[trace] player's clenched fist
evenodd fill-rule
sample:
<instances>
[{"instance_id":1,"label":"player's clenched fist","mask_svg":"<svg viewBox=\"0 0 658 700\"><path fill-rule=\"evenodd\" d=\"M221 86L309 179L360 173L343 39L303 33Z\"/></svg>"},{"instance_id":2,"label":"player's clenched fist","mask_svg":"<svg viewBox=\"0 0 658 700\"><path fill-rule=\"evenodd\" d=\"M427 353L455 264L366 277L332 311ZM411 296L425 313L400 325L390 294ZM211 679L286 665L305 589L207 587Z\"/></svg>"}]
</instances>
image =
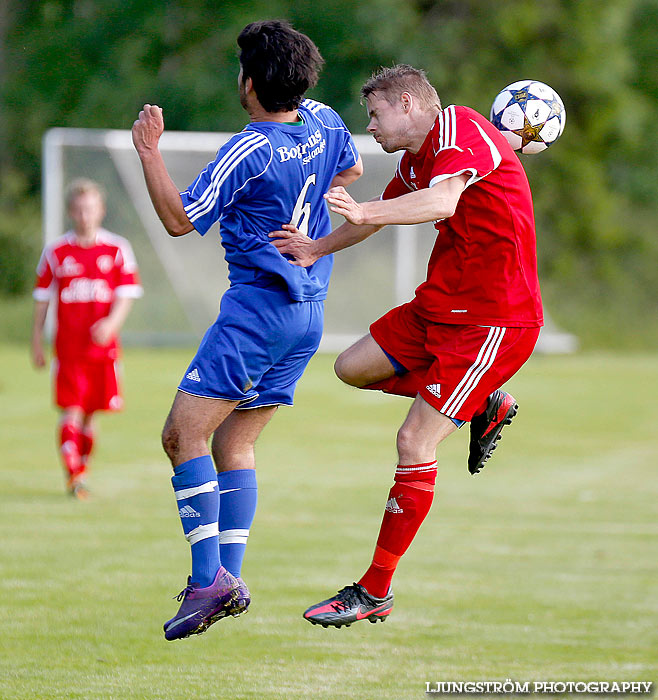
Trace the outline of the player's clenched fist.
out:
<instances>
[{"instance_id":1,"label":"player's clenched fist","mask_svg":"<svg viewBox=\"0 0 658 700\"><path fill-rule=\"evenodd\" d=\"M143 109L139 114L138 118L134 123L132 129L132 137L134 146L138 152L156 148L160 137L164 130L164 122L162 110L159 106L155 105L145 104Z\"/></svg>"}]
</instances>

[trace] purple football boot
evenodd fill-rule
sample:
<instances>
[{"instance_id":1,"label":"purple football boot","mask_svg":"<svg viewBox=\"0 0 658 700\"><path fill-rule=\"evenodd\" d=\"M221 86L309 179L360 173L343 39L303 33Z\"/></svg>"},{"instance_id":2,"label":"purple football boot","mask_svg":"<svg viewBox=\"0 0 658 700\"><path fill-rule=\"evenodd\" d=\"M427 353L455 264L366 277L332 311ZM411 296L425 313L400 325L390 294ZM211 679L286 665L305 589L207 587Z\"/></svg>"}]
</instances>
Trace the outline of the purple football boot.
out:
<instances>
[{"instance_id":1,"label":"purple football boot","mask_svg":"<svg viewBox=\"0 0 658 700\"><path fill-rule=\"evenodd\" d=\"M214 582L206 588L201 588L191 582L191 577L188 577L188 585L176 598L182 602L176 615L164 624L165 639L169 640L182 639L194 634L201 634L211 625L228 614L237 603L240 585L237 579L224 568L220 566Z\"/></svg>"},{"instance_id":2,"label":"purple football boot","mask_svg":"<svg viewBox=\"0 0 658 700\"><path fill-rule=\"evenodd\" d=\"M246 612L251 601L249 589L243 580L238 576L237 581L239 585L235 596L229 604L227 612L234 617Z\"/></svg>"}]
</instances>

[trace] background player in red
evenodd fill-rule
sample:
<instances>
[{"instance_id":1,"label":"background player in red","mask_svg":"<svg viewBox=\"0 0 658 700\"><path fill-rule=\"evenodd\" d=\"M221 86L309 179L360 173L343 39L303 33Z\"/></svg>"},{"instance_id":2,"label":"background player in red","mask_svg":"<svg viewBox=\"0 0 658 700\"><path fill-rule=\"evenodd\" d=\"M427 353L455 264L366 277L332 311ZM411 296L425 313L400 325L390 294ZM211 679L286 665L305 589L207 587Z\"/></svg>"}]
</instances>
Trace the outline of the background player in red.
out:
<instances>
[{"instance_id":1,"label":"background player in red","mask_svg":"<svg viewBox=\"0 0 658 700\"><path fill-rule=\"evenodd\" d=\"M67 486L71 494L79 498L87 497L85 479L89 457L94 443L93 413L99 410L120 410L122 403L117 377L117 362L120 353L119 332L136 298L142 295L135 258L127 240L102 228L105 211L104 195L97 183L80 178L70 185L67 198L68 213L74 225L72 230L44 248L37 270L37 279L33 294L35 301L31 351L34 365L39 369L46 366L43 338L44 326L49 305L54 300L58 306L54 346L55 402L62 410L58 436L60 450L67 477Z\"/></svg>"},{"instance_id":2,"label":"background player in red","mask_svg":"<svg viewBox=\"0 0 658 700\"><path fill-rule=\"evenodd\" d=\"M543 320L537 273L534 216L530 189L521 163L503 136L486 119L470 108L452 105L442 109L438 95L422 71L403 65L382 69L362 87L370 119L368 130L386 152L404 151L394 177L379 199L357 204L341 186L325 194L332 210L347 221L325 238L312 242L290 226L271 234L279 251L295 256L294 264L308 266L320 257L362 241L386 225L434 222L438 235L429 261L427 279L419 286L412 301L394 309L371 325L370 333L338 356L335 368L339 377L349 385L413 397L413 404L397 436L398 463L371 566L358 582L341 590L336 596L309 608L304 615L311 623L340 627L362 619L384 620L393 607L392 577L399 560L409 546L431 506L437 472L436 449L440 442L468 420L472 423L468 471L476 474L488 459L504 425L517 413L516 400L499 388L520 369L533 351Z\"/></svg>"}]
</instances>

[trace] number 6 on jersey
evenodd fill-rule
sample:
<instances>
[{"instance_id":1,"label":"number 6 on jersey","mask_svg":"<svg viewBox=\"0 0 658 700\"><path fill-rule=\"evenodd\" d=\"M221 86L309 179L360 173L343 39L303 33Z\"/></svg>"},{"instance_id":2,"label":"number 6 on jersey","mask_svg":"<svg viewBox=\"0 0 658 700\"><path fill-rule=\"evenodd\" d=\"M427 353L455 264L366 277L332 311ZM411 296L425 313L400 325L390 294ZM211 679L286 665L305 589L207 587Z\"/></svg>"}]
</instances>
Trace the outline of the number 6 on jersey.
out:
<instances>
[{"instance_id":1,"label":"number 6 on jersey","mask_svg":"<svg viewBox=\"0 0 658 700\"><path fill-rule=\"evenodd\" d=\"M310 185L315 185L316 179L316 173L309 175L304 184L295 204L290 224L294 226L305 235L308 235L308 230L311 210L311 206L310 202L305 202L307 192Z\"/></svg>"}]
</instances>

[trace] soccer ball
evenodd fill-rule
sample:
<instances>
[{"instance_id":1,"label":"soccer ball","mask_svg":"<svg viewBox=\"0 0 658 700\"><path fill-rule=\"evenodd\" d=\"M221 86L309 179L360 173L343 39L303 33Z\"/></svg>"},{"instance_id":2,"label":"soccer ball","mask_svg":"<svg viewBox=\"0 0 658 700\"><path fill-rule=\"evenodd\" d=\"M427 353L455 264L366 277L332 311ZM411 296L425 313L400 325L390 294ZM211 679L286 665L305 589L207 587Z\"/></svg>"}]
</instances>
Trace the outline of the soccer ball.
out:
<instances>
[{"instance_id":1,"label":"soccer ball","mask_svg":"<svg viewBox=\"0 0 658 700\"><path fill-rule=\"evenodd\" d=\"M513 149L525 154L538 153L544 150L554 143L563 132L566 121L566 113L564 105L558 94L550 87L542 82L531 80L521 80L508 85L496 96L491 109L490 120L503 134Z\"/></svg>"}]
</instances>

